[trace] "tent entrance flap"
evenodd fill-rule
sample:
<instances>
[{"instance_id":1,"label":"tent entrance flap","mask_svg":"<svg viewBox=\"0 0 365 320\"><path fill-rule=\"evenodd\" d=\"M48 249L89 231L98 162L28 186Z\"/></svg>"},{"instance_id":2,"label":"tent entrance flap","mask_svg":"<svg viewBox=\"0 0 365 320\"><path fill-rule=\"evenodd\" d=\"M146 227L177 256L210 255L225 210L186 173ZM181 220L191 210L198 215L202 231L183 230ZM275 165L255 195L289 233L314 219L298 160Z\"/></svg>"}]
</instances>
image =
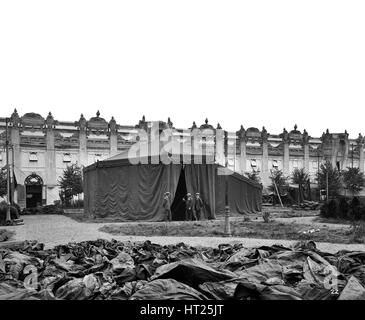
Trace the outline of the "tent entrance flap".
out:
<instances>
[{"instance_id":1,"label":"tent entrance flap","mask_svg":"<svg viewBox=\"0 0 365 320\"><path fill-rule=\"evenodd\" d=\"M175 194L174 200L171 206L172 220L176 221L180 221L185 220L185 203L182 198L186 195L187 191L185 176L185 174L183 168L180 172L180 175L177 188Z\"/></svg>"}]
</instances>

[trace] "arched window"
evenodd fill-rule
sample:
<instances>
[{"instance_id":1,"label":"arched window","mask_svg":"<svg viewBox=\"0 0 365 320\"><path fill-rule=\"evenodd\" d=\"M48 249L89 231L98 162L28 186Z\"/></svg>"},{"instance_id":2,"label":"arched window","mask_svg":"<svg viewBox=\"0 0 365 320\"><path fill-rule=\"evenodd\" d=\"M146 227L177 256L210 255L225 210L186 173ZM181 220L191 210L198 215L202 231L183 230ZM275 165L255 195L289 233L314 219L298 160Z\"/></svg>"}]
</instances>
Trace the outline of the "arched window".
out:
<instances>
[{"instance_id":1,"label":"arched window","mask_svg":"<svg viewBox=\"0 0 365 320\"><path fill-rule=\"evenodd\" d=\"M43 185L43 182L42 178L35 173L33 173L27 177L24 182L26 186L33 185Z\"/></svg>"}]
</instances>

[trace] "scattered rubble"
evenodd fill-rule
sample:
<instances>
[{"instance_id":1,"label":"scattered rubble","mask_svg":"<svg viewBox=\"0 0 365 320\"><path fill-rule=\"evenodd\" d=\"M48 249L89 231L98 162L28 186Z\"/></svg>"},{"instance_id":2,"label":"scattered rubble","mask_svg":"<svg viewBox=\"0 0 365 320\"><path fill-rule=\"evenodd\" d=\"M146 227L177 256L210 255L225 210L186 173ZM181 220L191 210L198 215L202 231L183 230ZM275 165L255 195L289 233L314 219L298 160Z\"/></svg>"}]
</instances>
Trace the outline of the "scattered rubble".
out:
<instances>
[{"instance_id":1,"label":"scattered rubble","mask_svg":"<svg viewBox=\"0 0 365 320\"><path fill-rule=\"evenodd\" d=\"M320 232L320 229L311 229L303 231L300 233L307 234L311 234L316 232Z\"/></svg>"}]
</instances>

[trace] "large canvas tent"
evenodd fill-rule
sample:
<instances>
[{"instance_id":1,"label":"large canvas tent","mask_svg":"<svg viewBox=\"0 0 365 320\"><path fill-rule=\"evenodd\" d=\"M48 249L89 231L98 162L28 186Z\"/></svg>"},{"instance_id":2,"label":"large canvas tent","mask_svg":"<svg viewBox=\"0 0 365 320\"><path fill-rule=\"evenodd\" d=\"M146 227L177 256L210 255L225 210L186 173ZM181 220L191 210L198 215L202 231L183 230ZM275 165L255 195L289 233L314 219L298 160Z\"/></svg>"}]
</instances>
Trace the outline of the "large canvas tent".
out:
<instances>
[{"instance_id":1,"label":"large canvas tent","mask_svg":"<svg viewBox=\"0 0 365 320\"><path fill-rule=\"evenodd\" d=\"M186 164L182 155L171 155L175 163L165 164L155 159L155 164L151 164L152 157L148 156L148 164L132 164L126 153L116 156L89 166L84 169L84 192L85 212L96 217L117 216L127 221L143 220L148 221L161 221L166 219L162 203L164 193L170 191L172 198L172 220L184 220L185 205L182 199L189 191L192 195L199 191L204 203L203 219L215 219L216 214L224 213L225 199L225 176L220 174L224 168L214 163L207 161L205 157L200 157L202 163L194 163ZM253 213L261 211L261 202L262 186L236 173L228 175L228 196L231 212L239 213ZM176 161L177 157L181 161Z\"/></svg>"}]
</instances>

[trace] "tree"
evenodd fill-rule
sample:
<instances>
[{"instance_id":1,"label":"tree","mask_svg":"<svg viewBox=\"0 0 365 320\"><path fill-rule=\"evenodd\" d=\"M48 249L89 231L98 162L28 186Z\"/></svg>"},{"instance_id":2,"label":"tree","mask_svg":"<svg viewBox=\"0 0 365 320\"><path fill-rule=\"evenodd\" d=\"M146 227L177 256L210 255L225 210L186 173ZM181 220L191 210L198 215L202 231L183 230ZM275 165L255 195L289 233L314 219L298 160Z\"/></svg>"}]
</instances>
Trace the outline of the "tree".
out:
<instances>
[{"instance_id":1,"label":"tree","mask_svg":"<svg viewBox=\"0 0 365 320\"><path fill-rule=\"evenodd\" d=\"M252 181L259 183L261 182L260 179L259 174L257 172L253 171L254 172L246 172L246 174L247 178L251 180Z\"/></svg>"},{"instance_id":2,"label":"tree","mask_svg":"<svg viewBox=\"0 0 365 320\"><path fill-rule=\"evenodd\" d=\"M277 194L277 192L275 186L275 184L277 188L281 196L282 195L286 193L288 188L287 177L285 177L282 170L276 170L272 172L271 177L272 183L268 188L268 189L276 194Z\"/></svg>"},{"instance_id":3,"label":"tree","mask_svg":"<svg viewBox=\"0 0 365 320\"><path fill-rule=\"evenodd\" d=\"M297 167L293 172L291 176L292 183L294 184L298 184L299 188L299 202L302 202L304 198L304 191L308 182L309 178L309 174L306 172L304 168L298 169Z\"/></svg>"},{"instance_id":4,"label":"tree","mask_svg":"<svg viewBox=\"0 0 365 320\"><path fill-rule=\"evenodd\" d=\"M327 177L328 179L328 198L338 196L340 190L342 186L341 179L341 172L336 168L332 166L331 162L327 160L324 164L321 164L319 172L317 174L317 179L319 188L322 189L326 190L327 188Z\"/></svg>"},{"instance_id":5,"label":"tree","mask_svg":"<svg viewBox=\"0 0 365 320\"><path fill-rule=\"evenodd\" d=\"M364 175L360 170L360 168L356 168L347 167L347 169L342 171L343 181L343 182L346 188L347 189L351 192L353 196L361 191L363 186L364 186L365 180Z\"/></svg>"},{"instance_id":6,"label":"tree","mask_svg":"<svg viewBox=\"0 0 365 320\"><path fill-rule=\"evenodd\" d=\"M62 201L66 206L70 205L72 197L79 194L83 192L82 172L80 167L76 164L72 164L65 169L62 176L61 176L59 181L59 185L61 189L60 193L60 197Z\"/></svg>"},{"instance_id":7,"label":"tree","mask_svg":"<svg viewBox=\"0 0 365 320\"><path fill-rule=\"evenodd\" d=\"M7 195L7 174L6 170L1 170L0 168L0 197L5 197L3 196Z\"/></svg>"},{"instance_id":8,"label":"tree","mask_svg":"<svg viewBox=\"0 0 365 320\"><path fill-rule=\"evenodd\" d=\"M303 188L309 179L309 175L305 170L304 168L298 169L297 167L293 172L291 176L292 183L295 184L301 185Z\"/></svg>"}]
</instances>

